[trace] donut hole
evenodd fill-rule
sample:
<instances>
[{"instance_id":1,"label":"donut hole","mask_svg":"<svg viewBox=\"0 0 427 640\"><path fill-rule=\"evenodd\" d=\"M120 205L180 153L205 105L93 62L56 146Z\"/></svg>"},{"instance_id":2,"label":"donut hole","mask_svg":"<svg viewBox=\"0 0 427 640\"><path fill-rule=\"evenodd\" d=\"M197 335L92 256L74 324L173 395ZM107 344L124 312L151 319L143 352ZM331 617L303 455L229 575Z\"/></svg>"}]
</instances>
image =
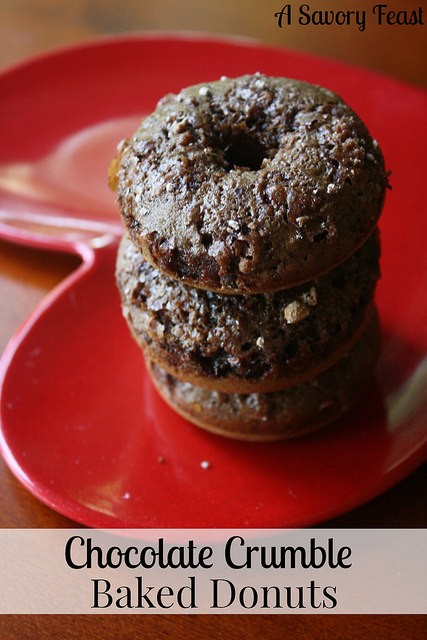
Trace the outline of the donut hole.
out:
<instances>
[{"instance_id":1,"label":"donut hole","mask_svg":"<svg viewBox=\"0 0 427 640\"><path fill-rule=\"evenodd\" d=\"M224 159L227 171L237 168L242 168L252 171L260 170L263 160L268 156L265 145L256 138L242 134L231 139L224 149Z\"/></svg>"},{"instance_id":2,"label":"donut hole","mask_svg":"<svg viewBox=\"0 0 427 640\"><path fill-rule=\"evenodd\" d=\"M202 233L201 236L201 241L203 245L205 248L209 248L212 244L213 242L213 238L211 234L209 233Z\"/></svg>"}]
</instances>

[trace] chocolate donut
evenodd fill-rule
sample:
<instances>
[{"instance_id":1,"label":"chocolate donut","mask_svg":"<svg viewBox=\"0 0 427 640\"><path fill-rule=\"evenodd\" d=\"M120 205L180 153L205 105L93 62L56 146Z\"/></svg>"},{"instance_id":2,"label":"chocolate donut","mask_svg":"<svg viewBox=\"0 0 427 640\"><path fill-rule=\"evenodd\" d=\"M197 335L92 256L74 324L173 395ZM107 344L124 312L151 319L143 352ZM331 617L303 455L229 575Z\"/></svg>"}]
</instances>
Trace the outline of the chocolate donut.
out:
<instances>
[{"instance_id":1,"label":"chocolate donut","mask_svg":"<svg viewBox=\"0 0 427 640\"><path fill-rule=\"evenodd\" d=\"M187 286L164 275L143 259L139 250L126 235L122 241L118 256L116 276L122 300L123 313L135 338L148 357L174 376L198 386L226 392L239 393L275 391L301 382L327 368L357 339L367 319L379 273L379 241L376 232L358 251L343 264L321 277L294 288L268 294L240 295L224 295Z\"/></svg>"},{"instance_id":2,"label":"chocolate donut","mask_svg":"<svg viewBox=\"0 0 427 640\"><path fill-rule=\"evenodd\" d=\"M176 379L154 364L149 364L149 370L155 385L165 400L179 413L192 422L205 429L232 438L256 441L268 441L295 438L317 430L342 416L359 398L370 382L379 346L379 331L377 318L374 312L367 328L353 348L332 367L303 384L272 393L230 394L204 389Z\"/></svg>"},{"instance_id":3,"label":"chocolate donut","mask_svg":"<svg viewBox=\"0 0 427 640\"><path fill-rule=\"evenodd\" d=\"M128 232L147 260L165 274L198 288L233 294L268 292L295 286L330 270L354 253L371 233L381 212L387 180L382 154L361 120L337 95L325 89L298 81L255 74L191 87L161 100L155 112L144 120L136 133L121 145L119 156L111 166L111 182Z\"/></svg>"}]
</instances>

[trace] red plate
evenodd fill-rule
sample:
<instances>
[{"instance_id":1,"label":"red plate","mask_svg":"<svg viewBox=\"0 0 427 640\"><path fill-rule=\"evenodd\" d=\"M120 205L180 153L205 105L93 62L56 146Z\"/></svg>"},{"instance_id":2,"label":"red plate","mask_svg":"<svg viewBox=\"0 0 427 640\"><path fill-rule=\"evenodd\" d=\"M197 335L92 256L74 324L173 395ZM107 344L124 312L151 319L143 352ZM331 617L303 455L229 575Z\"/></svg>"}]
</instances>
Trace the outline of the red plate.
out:
<instances>
[{"instance_id":1,"label":"red plate","mask_svg":"<svg viewBox=\"0 0 427 640\"><path fill-rule=\"evenodd\" d=\"M148 36L101 41L40 58L4 73L0 78L0 99L2 106L0 164L0 234L12 240L76 252L84 259L81 267L48 297L11 342L1 361L1 450L11 469L30 491L57 511L85 525L100 527L294 527L318 523L366 501L400 480L426 458L427 390L427 266L425 247L427 220L424 210L425 154L427 99L425 92L366 71L312 57L240 41L221 41L184 37ZM382 279L376 296L383 324L383 347L374 383L358 408L338 424L315 435L290 443L264 445L230 441L201 431L177 416L158 396L147 377L139 350L132 341L122 318L113 276L116 245L121 226L106 184L107 167L118 139L132 131L137 120L165 93L196 82L256 72L295 77L322 84L340 93L359 113L383 147L393 182L381 223L383 246Z\"/></svg>"}]
</instances>

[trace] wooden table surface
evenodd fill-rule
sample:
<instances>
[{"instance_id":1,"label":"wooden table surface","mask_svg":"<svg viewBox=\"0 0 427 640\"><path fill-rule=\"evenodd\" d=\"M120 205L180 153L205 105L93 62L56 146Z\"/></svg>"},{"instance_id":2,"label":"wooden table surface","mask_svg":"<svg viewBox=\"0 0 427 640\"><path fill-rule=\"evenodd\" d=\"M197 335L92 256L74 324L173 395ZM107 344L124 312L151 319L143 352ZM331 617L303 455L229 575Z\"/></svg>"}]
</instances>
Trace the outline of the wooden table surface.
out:
<instances>
[{"instance_id":1,"label":"wooden table surface","mask_svg":"<svg viewBox=\"0 0 427 640\"><path fill-rule=\"evenodd\" d=\"M49 49L86 40L99 35L130 31L159 30L192 30L250 36L271 44L308 51L347 61L381 71L423 87L427 87L425 26L369 25L363 33L354 27L300 27L294 24L286 30L279 29L274 13L280 10L284 3L273 0L230 0L226 2L159 0L72 0L16 0L0 4L0 68ZM418 616L152 616L4 616L0 618L0 635L2 639L90 638L94 640L116 638L143 638L149 640L169 638L222 638L226 639L277 638L347 640L359 638L416 640L427 637L425 619ZM0 352L21 323L49 290L77 265L73 257L16 246L0 241ZM364 506L324 525L337 527L427 527L426 501L427 475L422 468L384 494ZM0 527L71 527L76 525L38 502L19 484L0 459ZM371 9L372 3L367 0L361 2L317 0L311 3L312 9ZM409 2L388 2L390 9L408 8Z\"/></svg>"}]
</instances>

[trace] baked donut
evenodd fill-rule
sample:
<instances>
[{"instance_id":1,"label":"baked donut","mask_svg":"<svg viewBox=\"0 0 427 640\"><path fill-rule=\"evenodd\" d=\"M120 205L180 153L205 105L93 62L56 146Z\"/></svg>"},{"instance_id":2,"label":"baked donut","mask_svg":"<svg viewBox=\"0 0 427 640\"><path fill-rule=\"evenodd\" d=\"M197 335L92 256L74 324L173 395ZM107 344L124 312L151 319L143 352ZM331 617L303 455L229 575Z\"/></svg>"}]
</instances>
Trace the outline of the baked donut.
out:
<instances>
[{"instance_id":1,"label":"baked donut","mask_svg":"<svg viewBox=\"0 0 427 640\"><path fill-rule=\"evenodd\" d=\"M110 179L128 232L146 260L168 276L196 287L231 294L267 292L296 286L332 269L354 253L372 232L382 209L387 180L382 154L359 117L335 94L328 90L299 81L256 74L194 86L160 100L155 112L147 117L133 136L122 143L118 157L111 165Z\"/></svg>"},{"instance_id":2,"label":"baked donut","mask_svg":"<svg viewBox=\"0 0 427 640\"><path fill-rule=\"evenodd\" d=\"M321 277L294 288L268 294L240 295L224 295L188 286L165 275L145 261L136 245L126 235L122 240L118 255L116 275L124 315L135 338L147 356L175 377L201 387L232 393L264 392L273 391L299 383L327 368L359 337L370 312L379 270L379 237L375 232L363 246L344 263Z\"/></svg>"},{"instance_id":3,"label":"baked donut","mask_svg":"<svg viewBox=\"0 0 427 640\"><path fill-rule=\"evenodd\" d=\"M341 417L359 398L370 382L379 346L379 330L377 317L374 313L366 330L354 347L329 369L303 384L273 393L230 394L204 389L176 379L153 363L148 364L152 379L159 392L169 405L188 420L209 431L228 437L252 441L269 441L294 438L312 432Z\"/></svg>"}]
</instances>

